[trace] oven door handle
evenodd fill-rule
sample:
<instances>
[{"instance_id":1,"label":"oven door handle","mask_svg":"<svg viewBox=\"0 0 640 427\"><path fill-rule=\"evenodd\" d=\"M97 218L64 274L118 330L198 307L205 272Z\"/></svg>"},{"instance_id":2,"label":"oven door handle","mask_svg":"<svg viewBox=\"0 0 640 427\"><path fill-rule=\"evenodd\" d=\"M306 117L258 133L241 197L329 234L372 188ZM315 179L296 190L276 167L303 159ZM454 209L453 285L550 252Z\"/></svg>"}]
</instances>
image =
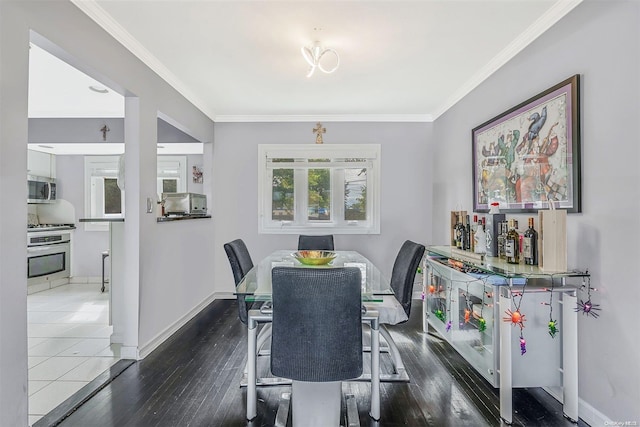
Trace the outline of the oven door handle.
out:
<instances>
[{"instance_id":1,"label":"oven door handle","mask_svg":"<svg viewBox=\"0 0 640 427\"><path fill-rule=\"evenodd\" d=\"M32 246L27 248L27 253L29 254L33 254L45 252L53 252L51 251L58 252L56 248L61 246L68 245L68 242L63 242L59 243L51 244L36 246ZM61 250L65 252L65 249Z\"/></svg>"}]
</instances>

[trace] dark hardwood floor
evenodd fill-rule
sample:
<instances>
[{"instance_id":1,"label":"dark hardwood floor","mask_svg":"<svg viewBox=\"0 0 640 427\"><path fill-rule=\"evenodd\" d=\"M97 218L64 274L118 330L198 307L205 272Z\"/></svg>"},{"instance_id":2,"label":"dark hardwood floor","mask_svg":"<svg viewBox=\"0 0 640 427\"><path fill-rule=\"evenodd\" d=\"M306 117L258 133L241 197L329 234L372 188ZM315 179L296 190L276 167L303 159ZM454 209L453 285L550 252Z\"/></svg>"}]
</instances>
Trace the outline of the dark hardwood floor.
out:
<instances>
[{"instance_id":1,"label":"dark hardwood floor","mask_svg":"<svg viewBox=\"0 0 640 427\"><path fill-rule=\"evenodd\" d=\"M246 358L246 327L238 321L236 301L232 300L219 300L214 302L146 358L133 364L61 422L61 427L118 426L273 426L281 393L291 390L285 386L258 388L258 417L251 422L245 421L246 389L239 386ZM500 426L498 390L493 388L481 377L447 344L435 335L423 333L421 327L421 301L414 301L411 317L407 323L390 328L401 352L411 379L410 383L382 383L381 420L377 423L368 418L370 384L363 382L343 383L343 403L345 392L356 395L361 426ZM561 405L540 389L514 389L514 426L575 426L563 417ZM268 358L261 356L258 367L261 376L268 370ZM388 355L384 354L380 358L383 371L390 369ZM343 419L346 411L343 404ZM580 421L579 426L587 425Z\"/></svg>"}]
</instances>

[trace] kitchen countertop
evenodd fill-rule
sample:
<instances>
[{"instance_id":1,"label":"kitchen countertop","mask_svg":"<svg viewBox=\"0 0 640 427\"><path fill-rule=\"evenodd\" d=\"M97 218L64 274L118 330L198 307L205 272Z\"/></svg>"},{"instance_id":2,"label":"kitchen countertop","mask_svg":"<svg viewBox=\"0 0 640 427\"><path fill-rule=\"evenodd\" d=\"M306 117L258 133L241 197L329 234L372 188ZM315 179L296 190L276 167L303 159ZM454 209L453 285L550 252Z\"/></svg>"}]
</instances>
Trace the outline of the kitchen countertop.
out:
<instances>
[{"instance_id":1,"label":"kitchen countertop","mask_svg":"<svg viewBox=\"0 0 640 427\"><path fill-rule=\"evenodd\" d=\"M82 222L124 222L124 218L81 218L77 221Z\"/></svg>"},{"instance_id":2,"label":"kitchen countertop","mask_svg":"<svg viewBox=\"0 0 640 427\"><path fill-rule=\"evenodd\" d=\"M185 220L189 220L207 218L211 218L211 215L181 215L179 216L170 216L158 217L157 220L158 223L167 222Z\"/></svg>"}]
</instances>

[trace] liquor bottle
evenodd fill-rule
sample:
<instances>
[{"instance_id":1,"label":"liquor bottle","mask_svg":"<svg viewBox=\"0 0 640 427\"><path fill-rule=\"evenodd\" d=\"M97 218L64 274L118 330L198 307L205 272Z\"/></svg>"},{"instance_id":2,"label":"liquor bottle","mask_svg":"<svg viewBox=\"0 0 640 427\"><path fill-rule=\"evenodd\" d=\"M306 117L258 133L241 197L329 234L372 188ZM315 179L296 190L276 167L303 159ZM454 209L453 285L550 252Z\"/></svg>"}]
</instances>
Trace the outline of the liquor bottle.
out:
<instances>
[{"instance_id":1,"label":"liquor bottle","mask_svg":"<svg viewBox=\"0 0 640 427\"><path fill-rule=\"evenodd\" d=\"M534 227L534 218L530 217L528 221L529 228L525 232L523 238L523 248L522 248L524 263L528 265L538 265L538 250L537 246L538 242L538 234Z\"/></svg>"},{"instance_id":2,"label":"liquor bottle","mask_svg":"<svg viewBox=\"0 0 640 427\"><path fill-rule=\"evenodd\" d=\"M465 236L464 245L463 249L469 251L471 250L471 242L473 237L471 233L470 215L466 215Z\"/></svg>"},{"instance_id":3,"label":"liquor bottle","mask_svg":"<svg viewBox=\"0 0 640 427\"><path fill-rule=\"evenodd\" d=\"M520 237L518 233L515 228L515 222L512 218L509 222L509 230L506 236L505 241L505 251L506 259L508 263L517 264L519 263L519 254L520 256L519 241Z\"/></svg>"},{"instance_id":4,"label":"liquor bottle","mask_svg":"<svg viewBox=\"0 0 640 427\"><path fill-rule=\"evenodd\" d=\"M475 252L475 234L477 230L478 224L478 215L474 215L473 217L473 221L471 224L470 247L471 245L470 250L471 252Z\"/></svg>"},{"instance_id":5,"label":"liquor bottle","mask_svg":"<svg viewBox=\"0 0 640 427\"><path fill-rule=\"evenodd\" d=\"M505 249L505 245L506 235L508 232L508 224L505 220L498 223L499 228L498 229L497 245L498 257L503 260L506 259Z\"/></svg>"},{"instance_id":6,"label":"liquor bottle","mask_svg":"<svg viewBox=\"0 0 640 427\"><path fill-rule=\"evenodd\" d=\"M464 247L464 241L465 229L463 224L462 223L462 215L458 213L457 217L457 221L455 227L455 236L456 248L461 249L465 248Z\"/></svg>"},{"instance_id":7,"label":"liquor bottle","mask_svg":"<svg viewBox=\"0 0 640 427\"><path fill-rule=\"evenodd\" d=\"M486 253L486 235L484 227L484 217L483 221L479 222L474 237L474 252L477 253L482 254Z\"/></svg>"}]
</instances>

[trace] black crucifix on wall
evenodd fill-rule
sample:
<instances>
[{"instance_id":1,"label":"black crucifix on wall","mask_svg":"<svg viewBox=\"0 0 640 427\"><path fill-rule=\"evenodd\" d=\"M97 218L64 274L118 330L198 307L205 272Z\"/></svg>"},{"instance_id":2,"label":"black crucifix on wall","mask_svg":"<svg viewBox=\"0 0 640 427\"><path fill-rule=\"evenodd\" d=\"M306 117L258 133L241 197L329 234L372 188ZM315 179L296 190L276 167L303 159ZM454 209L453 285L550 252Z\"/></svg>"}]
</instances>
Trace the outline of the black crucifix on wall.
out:
<instances>
[{"instance_id":1,"label":"black crucifix on wall","mask_svg":"<svg viewBox=\"0 0 640 427\"><path fill-rule=\"evenodd\" d=\"M100 130L102 132L103 136L103 141L106 141L107 137L106 133L110 131L111 130L107 127L106 123Z\"/></svg>"},{"instance_id":2,"label":"black crucifix on wall","mask_svg":"<svg viewBox=\"0 0 640 427\"><path fill-rule=\"evenodd\" d=\"M313 133L315 133L317 134L316 139L316 144L321 144L323 143L322 134L325 133L326 133L326 128L323 128L321 123L318 122L316 126L317 127L313 129Z\"/></svg>"}]
</instances>

